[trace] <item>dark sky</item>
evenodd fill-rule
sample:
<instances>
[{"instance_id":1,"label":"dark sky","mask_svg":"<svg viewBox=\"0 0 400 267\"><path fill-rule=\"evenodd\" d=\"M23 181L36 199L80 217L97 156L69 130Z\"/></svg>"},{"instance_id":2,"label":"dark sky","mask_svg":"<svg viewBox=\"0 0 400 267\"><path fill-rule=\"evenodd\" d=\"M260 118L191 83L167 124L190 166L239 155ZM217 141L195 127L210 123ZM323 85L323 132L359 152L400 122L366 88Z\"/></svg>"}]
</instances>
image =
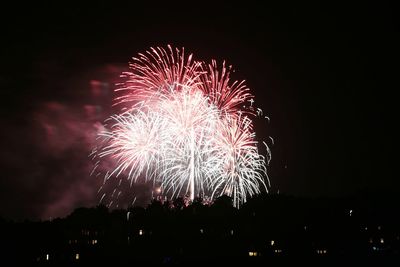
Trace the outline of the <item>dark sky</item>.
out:
<instances>
[{"instance_id":1,"label":"dark sky","mask_svg":"<svg viewBox=\"0 0 400 267\"><path fill-rule=\"evenodd\" d=\"M17 4L3 7L1 16L0 131L0 216L17 219L30 218L46 218L66 215L77 206L98 204L97 188L101 182L89 176L92 164L88 157L97 130L104 119L111 114L112 92L121 72L126 71L130 58L152 46L172 45L184 48L203 61L226 60L235 67L234 79L245 79L255 95L256 103L271 119L270 123L256 125L257 135L265 139L269 135L275 139L269 173L273 191L302 196L340 196L364 193L375 194L400 194L399 181L395 174L395 135L392 130L397 124L395 91L397 90L399 34L392 7L371 5L343 6L291 3L263 6L246 1L237 4L195 1L176 3L167 0L163 5L152 3L117 3L113 1L99 1L89 5L74 4L69 0L53 6Z\"/></svg>"}]
</instances>

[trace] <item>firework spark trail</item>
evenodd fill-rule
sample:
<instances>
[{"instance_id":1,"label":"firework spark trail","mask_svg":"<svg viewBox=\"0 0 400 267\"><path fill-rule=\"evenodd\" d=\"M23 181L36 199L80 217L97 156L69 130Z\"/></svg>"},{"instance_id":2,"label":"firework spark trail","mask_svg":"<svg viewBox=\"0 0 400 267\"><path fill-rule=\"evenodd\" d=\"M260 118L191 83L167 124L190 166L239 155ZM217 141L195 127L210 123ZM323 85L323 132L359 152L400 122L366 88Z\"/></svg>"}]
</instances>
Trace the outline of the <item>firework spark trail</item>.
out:
<instances>
[{"instance_id":1,"label":"firework spark trail","mask_svg":"<svg viewBox=\"0 0 400 267\"><path fill-rule=\"evenodd\" d=\"M169 134L172 138L172 142L168 142L165 148L164 167L163 183L168 191L171 184L173 186L180 176L180 183L186 183L188 186L184 193L190 192L192 200L194 197L194 186L199 189L203 188L204 173L204 161L210 157L212 149L212 136L217 129L219 117L219 112L215 106L208 104L208 99L199 91L194 91L190 88L184 88L183 91L173 93L175 99L166 101L161 104L161 112L165 118L169 121Z\"/></svg>"},{"instance_id":2,"label":"firework spark trail","mask_svg":"<svg viewBox=\"0 0 400 267\"><path fill-rule=\"evenodd\" d=\"M209 168L213 173L210 187L213 188L211 199L216 195L226 194L233 196L234 206L239 206L241 202L245 202L248 194L250 196L260 193L260 188L267 188L263 178L267 177L265 157L259 154L257 146L257 141L255 141L255 134L250 128L251 121L244 117L231 117L227 116L221 123L225 124L221 126L216 139L214 160Z\"/></svg>"},{"instance_id":3,"label":"firework spark trail","mask_svg":"<svg viewBox=\"0 0 400 267\"><path fill-rule=\"evenodd\" d=\"M245 85L245 81L240 81L242 82L234 81L231 85L230 81L231 65L227 68L224 61L222 67L220 71L215 60L212 60L212 63L208 65L207 71L204 71L200 77L202 81L200 88L204 94L208 96L211 102L218 107L220 111L228 113L232 116L238 116L238 109L241 105L247 101L249 101L253 102L252 98L253 96L249 93L250 89ZM245 112L252 113L249 109Z\"/></svg>"},{"instance_id":4,"label":"firework spark trail","mask_svg":"<svg viewBox=\"0 0 400 267\"><path fill-rule=\"evenodd\" d=\"M153 112L147 111L137 110L135 114L129 113L124 113L121 115L112 116L111 119L114 123L109 131L104 131L99 135L105 138L107 144L98 154L100 158L110 156L116 159L116 166L108 176L109 177L115 174L117 177L128 170L128 178L132 183L146 170L145 177L151 179L154 174L149 172L151 166L158 163L160 156L160 151L159 146L166 137L161 133L166 133L162 118Z\"/></svg>"},{"instance_id":5,"label":"firework spark trail","mask_svg":"<svg viewBox=\"0 0 400 267\"><path fill-rule=\"evenodd\" d=\"M174 50L169 45L167 50L159 47L138 56L130 66L132 71L122 74L127 80L117 91L124 94L116 98L116 103L124 106L119 115L112 116L108 121L112 125L99 134L103 142L100 149L96 149L94 153L101 159L110 158L114 160L114 167L106 173L104 182L113 176L117 177L124 176L133 184L140 176L146 181L151 180L160 184L164 195L178 196L182 194L189 194L192 201L196 195L211 195L211 199L224 194L231 195L236 207L245 202L248 196L260 193L263 189L267 190L265 179L269 182L266 167L270 159L270 150L264 141L268 155L264 156L259 153L251 117L263 112L253 107L254 99L244 82L230 81L231 66L227 68L224 61L220 70L215 61L208 65L193 60L192 55L185 56L184 50ZM250 102L250 108L242 108L246 102Z\"/></svg>"},{"instance_id":6,"label":"firework spark trail","mask_svg":"<svg viewBox=\"0 0 400 267\"><path fill-rule=\"evenodd\" d=\"M138 104L139 103L157 101L159 96L165 96L169 94L171 86L190 88L197 88L200 84L199 77L203 72L200 71L201 62L193 61L191 54L187 58L183 48L181 52L179 49L173 50L171 46L168 46L168 51L163 48L152 48L144 54L139 54L138 58L134 57L133 61L130 65L131 72L124 72L121 76L128 79L117 91L122 91L125 93L121 96L116 98L116 104L121 104L126 102Z\"/></svg>"}]
</instances>

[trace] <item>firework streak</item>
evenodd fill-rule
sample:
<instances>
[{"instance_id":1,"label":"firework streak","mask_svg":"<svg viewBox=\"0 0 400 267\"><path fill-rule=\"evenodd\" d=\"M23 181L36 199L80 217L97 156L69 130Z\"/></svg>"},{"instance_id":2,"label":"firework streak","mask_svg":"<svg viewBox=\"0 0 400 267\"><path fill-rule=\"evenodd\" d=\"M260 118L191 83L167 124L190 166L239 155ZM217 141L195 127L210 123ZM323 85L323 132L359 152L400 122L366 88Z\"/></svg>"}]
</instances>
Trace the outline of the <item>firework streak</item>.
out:
<instances>
[{"instance_id":1,"label":"firework streak","mask_svg":"<svg viewBox=\"0 0 400 267\"><path fill-rule=\"evenodd\" d=\"M265 156L260 153L253 128L253 118L262 115L262 111L258 108L253 107L253 97L244 81L240 82L230 80L231 66L227 67L225 61L220 68L214 60L209 64L194 60L192 55L186 55L184 49L174 49L169 45L166 49L157 47L137 56L130 65L130 71L122 74L123 81L117 89L116 105L121 106L121 112L109 118L106 122L105 129L99 135L100 143L93 153L98 160L95 169L103 161L108 160L113 162L104 176L105 182L112 177L129 180L131 185L139 181L148 181L159 185L163 195L173 197L188 194L191 200L198 196L209 196L212 200L224 194L232 197L234 206L239 207L249 197L269 188L269 182L266 169L270 159L269 147Z\"/></svg>"}]
</instances>

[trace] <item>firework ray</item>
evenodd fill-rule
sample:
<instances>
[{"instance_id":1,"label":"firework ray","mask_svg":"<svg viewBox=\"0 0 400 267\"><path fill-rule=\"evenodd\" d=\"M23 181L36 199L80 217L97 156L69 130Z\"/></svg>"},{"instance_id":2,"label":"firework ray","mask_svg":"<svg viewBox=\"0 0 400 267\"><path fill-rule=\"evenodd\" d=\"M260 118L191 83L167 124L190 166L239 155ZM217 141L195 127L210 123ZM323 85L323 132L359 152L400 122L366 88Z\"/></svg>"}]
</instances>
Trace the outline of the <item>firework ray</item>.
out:
<instances>
[{"instance_id":1,"label":"firework ray","mask_svg":"<svg viewBox=\"0 0 400 267\"><path fill-rule=\"evenodd\" d=\"M163 194L174 197L187 193L192 201L198 195L210 195L211 199L225 194L232 197L234 206L238 207L250 197L268 189L269 183L266 167L270 159L270 151L267 145L267 156L260 154L255 136L252 118L258 114L262 114L261 109L253 107L253 96L244 81L231 81L231 67L223 63L220 69L214 60L208 65L194 60L192 55L186 55L184 49L174 49L170 45L166 49L157 47L138 55L130 65L130 72L123 73L124 83L116 90L120 95L115 99L115 103L122 106L121 113L112 116L106 121L109 125L99 134L102 144L92 152L102 161L109 159L112 163L105 175L104 182L113 177L125 177L130 181L131 185L141 179L159 184ZM116 200L120 197L121 191L115 194L115 189L111 197L116 196ZM245 104L250 102L250 106L246 109ZM103 193L101 200L106 197Z\"/></svg>"}]
</instances>

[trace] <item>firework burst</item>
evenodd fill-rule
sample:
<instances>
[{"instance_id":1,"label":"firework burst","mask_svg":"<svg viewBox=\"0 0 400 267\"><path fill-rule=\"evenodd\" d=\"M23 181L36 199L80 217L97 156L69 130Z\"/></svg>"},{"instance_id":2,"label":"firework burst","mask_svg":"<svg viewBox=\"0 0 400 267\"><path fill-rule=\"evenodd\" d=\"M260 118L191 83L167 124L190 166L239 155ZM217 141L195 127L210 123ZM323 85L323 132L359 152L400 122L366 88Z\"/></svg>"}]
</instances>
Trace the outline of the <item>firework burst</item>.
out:
<instances>
[{"instance_id":1,"label":"firework burst","mask_svg":"<svg viewBox=\"0 0 400 267\"><path fill-rule=\"evenodd\" d=\"M104 159L112 159L112 167L106 172L104 182L113 177L123 177L129 179L131 185L139 179L159 184L163 194L174 197L187 193L192 200L197 195L216 197L225 194L231 196L236 207L245 202L248 197L268 189L269 183L266 168L270 158L268 146L266 156L260 155L254 131L252 118L261 112L253 107L253 97L244 81L239 82L230 80L231 67L223 63L220 70L214 60L210 65L194 60L192 55L186 55L184 50L169 48L154 48L134 58L130 66L131 71L122 74L125 80L116 91L120 94L115 100L116 104L124 106L120 114L113 116L107 121L108 125L99 135L102 144L93 152L98 159L95 169ZM251 106L244 107L249 101Z\"/></svg>"}]
</instances>

